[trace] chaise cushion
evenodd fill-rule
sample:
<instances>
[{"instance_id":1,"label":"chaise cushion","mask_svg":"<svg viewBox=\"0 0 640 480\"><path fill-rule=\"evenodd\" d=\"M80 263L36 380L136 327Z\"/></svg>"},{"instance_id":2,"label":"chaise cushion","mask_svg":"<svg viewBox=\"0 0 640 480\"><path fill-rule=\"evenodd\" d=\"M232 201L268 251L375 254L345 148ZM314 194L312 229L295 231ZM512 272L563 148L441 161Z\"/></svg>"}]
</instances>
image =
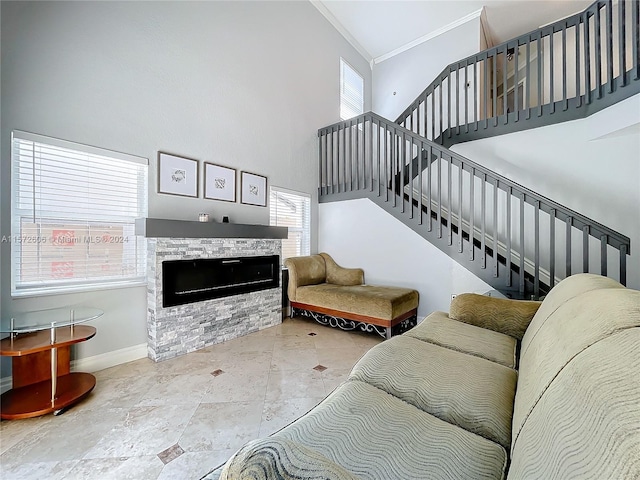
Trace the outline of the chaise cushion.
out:
<instances>
[{"instance_id":1,"label":"chaise cushion","mask_svg":"<svg viewBox=\"0 0 640 480\"><path fill-rule=\"evenodd\" d=\"M296 302L344 312L387 320L391 320L418 307L418 291L406 288L365 285L344 286L324 283L319 285L298 287Z\"/></svg>"},{"instance_id":2,"label":"chaise cushion","mask_svg":"<svg viewBox=\"0 0 640 480\"><path fill-rule=\"evenodd\" d=\"M419 479L499 479L504 477L507 458L503 447L477 435L443 421L369 384L357 381L347 381L310 412L274 435L303 446L334 462L362 480Z\"/></svg>"},{"instance_id":3,"label":"chaise cushion","mask_svg":"<svg viewBox=\"0 0 640 480\"><path fill-rule=\"evenodd\" d=\"M405 336L398 336L374 347L366 353L354 367L348 379L366 382L441 419L496 442L508 449L511 441L511 424L517 377L517 373L512 369L487 360Z\"/></svg>"},{"instance_id":4,"label":"chaise cushion","mask_svg":"<svg viewBox=\"0 0 640 480\"><path fill-rule=\"evenodd\" d=\"M501 364L511 368L515 368L516 350L516 340L510 336L451 319L445 312L434 312L426 318L419 325L403 335L418 339L457 351L463 352Z\"/></svg>"}]
</instances>

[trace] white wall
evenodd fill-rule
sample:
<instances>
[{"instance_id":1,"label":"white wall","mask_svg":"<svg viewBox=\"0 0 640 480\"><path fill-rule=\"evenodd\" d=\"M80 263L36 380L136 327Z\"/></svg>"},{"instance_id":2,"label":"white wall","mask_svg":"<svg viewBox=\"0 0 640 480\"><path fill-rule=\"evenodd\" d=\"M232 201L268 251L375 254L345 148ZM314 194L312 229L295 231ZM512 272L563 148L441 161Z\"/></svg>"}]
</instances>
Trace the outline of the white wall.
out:
<instances>
[{"instance_id":1,"label":"white wall","mask_svg":"<svg viewBox=\"0 0 640 480\"><path fill-rule=\"evenodd\" d=\"M493 288L471 273L401 222L366 198L347 201L319 204L319 250L329 253L341 266L364 268L366 283L404 287L416 289L420 293L419 320L435 310L448 311L452 294L468 292L485 293Z\"/></svg>"},{"instance_id":2,"label":"white wall","mask_svg":"<svg viewBox=\"0 0 640 480\"><path fill-rule=\"evenodd\" d=\"M371 109L371 72L368 64L309 2L251 2L2 2L1 143L1 234L10 236L10 132L18 129L149 158L149 217L195 219L198 212L207 212L214 220L228 214L232 222L268 224L268 208L157 194L156 162L159 150L266 175L270 184L317 195L317 128L339 120L339 62L341 55L365 77L365 109ZM78 346L79 357L98 355L146 343L146 291L145 287L14 300L10 295L10 244L1 244L0 310L3 322L16 312L76 304L94 306L105 310L105 315L94 323L99 331L95 338ZM317 210L313 208L313 246L315 251Z\"/></svg>"},{"instance_id":3,"label":"white wall","mask_svg":"<svg viewBox=\"0 0 640 480\"><path fill-rule=\"evenodd\" d=\"M405 109L436 77L448 65L480 51L480 42L481 32L480 21L479 17L406 51L374 65L373 70L373 110L380 115L394 121Z\"/></svg>"},{"instance_id":4,"label":"white wall","mask_svg":"<svg viewBox=\"0 0 640 480\"><path fill-rule=\"evenodd\" d=\"M627 286L640 289L640 95L637 95L584 119L475 141L452 146L453 150L541 194L605 225L631 238L631 255L628 259L627 269ZM592 262L591 272L599 273L599 257L597 262Z\"/></svg>"}]
</instances>

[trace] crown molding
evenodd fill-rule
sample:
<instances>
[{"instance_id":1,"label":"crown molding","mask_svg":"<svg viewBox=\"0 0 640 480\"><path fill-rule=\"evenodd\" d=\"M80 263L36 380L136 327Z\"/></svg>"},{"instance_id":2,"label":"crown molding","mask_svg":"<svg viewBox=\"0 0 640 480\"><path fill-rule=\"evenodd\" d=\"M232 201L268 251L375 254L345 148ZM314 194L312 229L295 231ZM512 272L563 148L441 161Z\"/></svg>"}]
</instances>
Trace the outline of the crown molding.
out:
<instances>
[{"instance_id":1,"label":"crown molding","mask_svg":"<svg viewBox=\"0 0 640 480\"><path fill-rule=\"evenodd\" d=\"M484 6L482 8L431 32L389 52L373 59L373 63L377 64L404 52L412 48L450 31L462 25L479 17L481 18L484 11Z\"/></svg>"},{"instance_id":2,"label":"crown molding","mask_svg":"<svg viewBox=\"0 0 640 480\"><path fill-rule=\"evenodd\" d=\"M374 60L372 56L350 33L339 21L324 4L322 0L309 0L311 4L315 7L350 44L362 55L372 68Z\"/></svg>"}]
</instances>

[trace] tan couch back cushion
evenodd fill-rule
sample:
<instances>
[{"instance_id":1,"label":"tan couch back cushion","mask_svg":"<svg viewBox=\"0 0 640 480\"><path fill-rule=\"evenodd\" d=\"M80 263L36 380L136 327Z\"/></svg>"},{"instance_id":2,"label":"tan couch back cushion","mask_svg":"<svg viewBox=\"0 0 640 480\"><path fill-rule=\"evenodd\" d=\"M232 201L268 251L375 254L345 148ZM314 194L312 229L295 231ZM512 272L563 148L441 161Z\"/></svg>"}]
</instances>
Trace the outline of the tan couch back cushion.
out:
<instances>
[{"instance_id":1,"label":"tan couch back cushion","mask_svg":"<svg viewBox=\"0 0 640 480\"><path fill-rule=\"evenodd\" d=\"M534 478L554 480L589 479L640 479L640 381L638 375L640 371L640 327L620 330L586 348L575 356L559 373L533 410L513 447L508 479L515 480Z\"/></svg>"},{"instance_id":2,"label":"tan couch back cushion","mask_svg":"<svg viewBox=\"0 0 640 480\"><path fill-rule=\"evenodd\" d=\"M289 277L288 294L291 301L296 301L296 291L297 287L320 284L326 282L326 270L324 258L320 255L310 255L312 256L293 257L285 260L285 265L289 270Z\"/></svg>"},{"instance_id":3,"label":"tan couch back cushion","mask_svg":"<svg viewBox=\"0 0 640 480\"><path fill-rule=\"evenodd\" d=\"M525 430L533 412L545 408L538 404L547 391L558 379L563 370L577 357L593 345L622 330L640 326L640 291L615 287L587 291L565 301L554 310L537 329L526 350L521 353L518 384L514 407L512 438L512 449L520 440L519 435ZM573 399L552 408L567 408L566 414L570 415L572 410L580 399ZM598 384L593 384L593 388L601 388ZM562 429L563 425L550 426ZM609 355L615 355L615 351L610 351Z\"/></svg>"}]
</instances>

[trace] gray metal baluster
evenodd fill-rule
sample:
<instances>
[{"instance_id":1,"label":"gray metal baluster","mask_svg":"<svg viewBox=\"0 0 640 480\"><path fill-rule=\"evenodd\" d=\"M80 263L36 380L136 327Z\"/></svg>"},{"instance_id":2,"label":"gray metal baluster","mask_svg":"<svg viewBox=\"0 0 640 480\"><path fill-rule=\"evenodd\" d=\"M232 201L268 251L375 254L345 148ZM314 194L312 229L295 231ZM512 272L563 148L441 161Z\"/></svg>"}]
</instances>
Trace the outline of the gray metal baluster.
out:
<instances>
[{"instance_id":1,"label":"gray metal baluster","mask_svg":"<svg viewBox=\"0 0 640 480\"><path fill-rule=\"evenodd\" d=\"M600 13L599 2L596 6L595 21L595 32L594 32L596 44L595 43L596 53L595 58L596 66L596 79L597 97L598 99L602 98L603 94L602 87L602 68L601 25L601 17Z\"/></svg>"},{"instance_id":2,"label":"gray metal baluster","mask_svg":"<svg viewBox=\"0 0 640 480\"><path fill-rule=\"evenodd\" d=\"M378 189L377 196L380 197L381 195L381 164L382 160L381 155L381 143L382 139L381 132L381 126L378 120L377 127L377 140L376 144L377 154L377 179Z\"/></svg>"},{"instance_id":3,"label":"gray metal baluster","mask_svg":"<svg viewBox=\"0 0 640 480\"><path fill-rule=\"evenodd\" d=\"M443 117L443 83L444 79L440 78L439 93L439 125L438 136L441 141L437 143L443 144L443 140L444 136L443 134L444 130Z\"/></svg>"},{"instance_id":4,"label":"gray metal baluster","mask_svg":"<svg viewBox=\"0 0 640 480\"><path fill-rule=\"evenodd\" d=\"M503 56L503 104L504 124L508 124L508 91L507 86L508 82L507 75L507 57L508 45L507 43ZM515 90L517 90L517 85L515 85Z\"/></svg>"},{"instance_id":5,"label":"gray metal baluster","mask_svg":"<svg viewBox=\"0 0 640 480\"><path fill-rule=\"evenodd\" d=\"M404 132L402 132L401 143L402 141L401 154L401 160L398 165L400 169L398 169L400 177L400 190L401 212L404 213L405 211L405 203L404 199L405 195L405 175L407 163L406 162L407 154L407 150L406 146L407 144L407 140Z\"/></svg>"},{"instance_id":6,"label":"gray metal baluster","mask_svg":"<svg viewBox=\"0 0 640 480\"><path fill-rule=\"evenodd\" d=\"M566 66L567 60L566 36L567 26L565 21L562 30L562 81L563 109L565 112L568 108L567 91L567 70Z\"/></svg>"},{"instance_id":7,"label":"gray metal baluster","mask_svg":"<svg viewBox=\"0 0 640 480\"><path fill-rule=\"evenodd\" d=\"M473 166L470 169L470 227L469 231L470 253L470 260L474 261L475 256L474 247L474 231L475 227L474 223L475 217L475 197L475 192L474 194L475 186L475 170Z\"/></svg>"},{"instance_id":8,"label":"gray metal baluster","mask_svg":"<svg viewBox=\"0 0 640 480\"><path fill-rule=\"evenodd\" d=\"M487 129L488 127L488 99L489 95L488 72L488 56L487 54L484 63L484 84L483 88L484 98L484 117L485 123L484 128Z\"/></svg>"},{"instance_id":9,"label":"gray metal baluster","mask_svg":"<svg viewBox=\"0 0 640 480\"><path fill-rule=\"evenodd\" d=\"M549 287L553 287L555 283L555 249L556 245L555 236L556 210L552 208L550 211L550 251L549 256L550 260L549 271Z\"/></svg>"},{"instance_id":10,"label":"gray metal baluster","mask_svg":"<svg viewBox=\"0 0 640 480\"><path fill-rule=\"evenodd\" d=\"M524 216L525 198L525 194L521 192L520 201L520 244L519 267L519 292L524 294L525 290L525 227Z\"/></svg>"},{"instance_id":11,"label":"gray metal baluster","mask_svg":"<svg viewBox=\"0 0 640 480\"><path fill-rule=\"evenodd\" d=\"M419 146L418 159L418 176L419 194L418 201L420 217L419 218L419 224L422 225L423 223L423 186L422 182L423 160L423 153L425 150L426 143L420 142Z\"/></svg>"},{"instance_id":12,"label":"gray metal baluster","mask_svg":"<svg viewBox=\"0 0 640 480\"><path fill-rule=\"evenodd\" d=\"M360 158L360 131L359 120L357 117L356 121L355 132L354 130L355 136L355 153L356 157L355 162L355 172L356 186L356 190L360 190L360 174L359 170Z\"/></svg>"},{"instance_id":13,"label":"gray metal baluster","mask_svg":"<svg viewBox=\"0 0 640 480\"><path fill-rule=\"evenodd\" d=\"M575 73L576 81L576 107L580 107L582 102L581 101L581 88L580 78L581 74L580 61L580 28L582 16L576 21L575 30L575 44L576 52L575 50L576 69Z\"/></svg>"},{"instance_id":14,"label":"gray metal baluster","mask_svg":"<svg viewBox=\"0 0 640 480\"><path fill-rule=\"evenodd\" d=\"M516 45L514 53L514 120L515 122L519 121L519 110L520 112L519 103L520 100L519 95L519 47L519 41L516 41Z\"/></svg>"},{"instance_id":15,"label":"gray metal baluster","mask_svg":"<svg viewBox=\"0 0 640 480\"><path fill-rule=\"evenodd\" d=\"M493 109L492 113L494 118L494 126L498 125L497 99L497 69L498 53L496 48L494 55L492 59L492 83L493 87L492 89L493 97L492 101Z\"/></svg>"},{"instance_id":16,"label":"gray metal baluster","mask_svg":"<svg viewBox=\"0 0 640 480\"><path fill-rule=\"evenodd\" d=\"M462 193L463 187L463 176L464 170L462 161L460 161L458 175L458 252L461 253L463 252L463 213L462 209L463 197Z\"/></svg>"},{"instance_id":17,"label":"gray metal baluster","mask_svg":"<svg viewBox=\"0 0 640 480\"><path fill-rule=\"evenodd\" d=\"M585 81L585 103L587 104L591 103L591 70L590 51L591 47L589 19L588 11L586 11L583 16L584 20L584 47Z\"/></svg>"},{"instance_id":18,"label":"gray metal baluster","mask_svg":"<svg viewBox=\"0 0 640 480\"><path fill-rule=\"evenodd\" d=\"M478 131L479 123L479 109L480 101L478 97L478 90L477 70L477 66L478 60L476 59L473 64L474 86L474 111L475 127L475 131Z\"/></svg>"},{"instance_id":19,"label":"gray metal baluster","mask_svg":"<svg viewBox=\"0 0 640 480\"><path fill-rule=\"evenodd\" d=\"M512 233L511 228L512 216L511 212L512 204L512 187L508 186L506 190L506 201L507 199L506 208L506 244L505 263L506 267L507 275L506 285L510 287L512 284L512 270L511 266L512 254L511 241Z\"/></svg>"},{"instance_id":20,"label":"gray metal baluster","mask_svg":"<svg viewBox=\"0 0 640 480\"><path fill-rule=\"evenodd\" d=\"M626 73L626 5L626 1L618 1L619 37L619 64L620 82L621 86L627 86Z\"/></svg>"},{"instance_id":21,"label":"gray metal baluster","mask_svg":"<svg viewBox=\"0 0 640 480\"><path fill-rule=\"evenodd\" d=\"M452 72L449 68L447 79L447 116L448 116L447 120L447 124L448 138L451 138L452 134L451 129L452 124L451 121L451 94Z\"/></svg>"},{"instance_id":22,"label":"gray metal baluster","mask_svg":"<svg viewBox=\"0 0 640 480\"><path fill-rule=\"evenodd\" d=\"M468 104L468 92L469 88L468 75L468 60L465 60L464 86L465 102L464 106L465 116L465 133L469 132L468 109L469 105Z\"/></svg>"},{"instance_id":23,"label":"gray metal baluster","mask_svg":"<svg viewBox=\"0 0 640 480\"><path fill-rule=\"evenodd\" d=\"M323 178L324 162L323 151L324 135L320 131L318 141L318 153L319 175L318 179L319 187L319 196L322 196L324 194L323 185Z\"/></svg>"},{"instance_id":24,"label":"gray metal baluster","mask_svg":"<svg viewBox=\"0 0 640 480\"><path fill-rule=\"evenodd\" d=\"M613 7L612 0L608 0L605 7L606 11L606 28L607 36L606 40L607 50L607 71L609 86L609 92L613 93L614 89L613 76L613 18L612 20Z\"/></svg>"},{"instance_id":25,"label":"gray metal baluster","mask_svg":"<svg viewBox=\"0 0 640 480\"><path fill-rule=\"evenodd\" d=\"M607 253L608 237L605 233L601 237L601 275L603 276L607 276Z\"/></svg>"},{"instance_id":26,"label":"gray metal baluster","mask_svg":"<svg viewBox=\"0 0 640 480\"><path fill-rule=\"evenodd\" d=\"M486 232L485 226L486 216L486 188L487 178L485 173L482 173L481 178L480 176L481 182L481 267L482 269L486 268L486 246L485 242Z\"/></svg>"},{"instance_id":27,"label":"gray metal baluster","mask_svg":"<svg viewBox=\"0 0 640 480\"><path fill-rule=\"evenodd\" d=\"M538 299L540 295L540 202L536 199L534 202L534 269L534 294L536 299Z\"/></svg>"},{"instance_id":28,"label":"gray metal baluster","mask_svg":"<svg viewBox=\"0 0 640 480\"><path fill-rule=\"evenodd\" d=\"M348 184L349 188L348 191L353 191L353 138L352 122L353 121L349 120L347 129L345 129L345 134L347 130L349 132L348 153L348 158L345 157L345 192L347 187L347 178L346 173L348 168L349 175L349 179Z\"/></svg>"},{"instance_id":29,"label":"gray metal baluster","mask_svg":"<svg viewBox=\"0 0 640 480\"><path fill-rule=\"evenodd\" d=\"M442 168L441 161L443 157L442 150L438 149L437 170L437 189L438 193L437 206L437 230L438 238L442 238Z\"/></svg>"},{"instance_id":30,"label":"gray metal baluster","mask_svg":"<svg viewBox=\"0 0 640 480\"><path fill-rule=\"evenodd\" d=\"M431 127L432 133L431 138L430 140L435 142L436 137L435 136L435 121L436 117L435 106L435 86L434 89L431 95L431 101L432 105L431 114Z\"/></svg>"},{"instance_id":31,"label":"gray metal baluster","mask_svg":"<svg viewBox=\"0 0 640 480\"><path fill-rule=\"evenodd\" d=\"M636 80L640 79L640 1L632 1L632 36L633 42L632 46L633 58L633 78Z\"/></svg>"},{"instance_id":32,"label":"gray metal baluster","mask_svg":"<svg viewBox=\"0 0 640 480\"><path fill-rule=\"evenodd\" d=\"M550 80L549 84L550 96L550 113L555 113L555 105L554 82L554 33L554 29L552 25L551 29L551 33L549 37L550 41L549 55L550 61L550 68L549 66L550 74Z\"/></svg>"},{"instance_id":33,"label":"gray metal baluster","mask_svg":"<svg viewBox=\"0 0 640 480\"><path fill-rule=\"evenodd\" d=\"M573 218L569 216L566 220L566 240L565 238L566 246L565 261L566 267L565 274L565 278L570 276L572 272L572 241L571 237Z\"/></svg>"},{"instance_id":34,"label":"gray metal baluster","mask_svg":"<svg viewBox=\"0 0 640 480\"><path fill-rule=\"evenodd\" d=\"M369 121L369 190L373 193L373 116ZM366 174L365 179L366 181Z\"/></svg>"},{"instance_id":35,"label":"gray metal baluster","mask_svg":"<svg viewBox=\"0 0 640 480\"><path fill-rule=\"evenodd\" d=\"M397 175L398 156L399 156L398 150L399 146L398 141L398 137L397 133L394 128L392 135L393 140L392 147L392 152L391 175L392 188L393 202L393 206L396 207L397 205L397 187L396 183Z\"/></svg>"},{"instance_id":36,"label":"gray metal baluster","mask_svg":"<svg viewBox=\"0 0 640 480\"><path fill-rule=\"evenodd\" d=\"M627 245L621 245L620 250L620 270L619 281L621 284L626 286L626 261L627 249Z\"/></svg>"},{"instance_id":37,"label":"gray metal baluster","mask_svg":"<svg viewBox=\"0 0 640 480\"><path fill-rule=\"evenodd\" d=\"M498 258L498 182L499 184L497 177L494 181L493 210L493 259L494 271L493 276L497 279L499 274L498 265L499 265Z\"/></svg>"},{"instance_id":38,"label":"gray metal baluster","mask_svg":"<svg viewBox=\"0 0 640 480\"><path fill-rule=\"evenodd\" d=\"M460 81L459 83L460 77L460 64L458 64L456 68L456 103L455 107L456 117L456 133L460 135Z\"/></svg>"},{"instance_id":39,"label":"gray metal baluster","mask_svg":"<svg viewBox=\"0 0 640 480\"><path fill-rule=\"evenodd\" d=\"M433 147L429 146L428 148L427 167L427 203L428 227L428 231L431 232L432 230L432 167L433 159L432 161L433 151Z\"/></svg>"},{"instance_id":40,"label":"gray metal baluster","mask_svg":"<svg viewBox=\"0 0 640 480\"><path fill-rule=\"evenodd\" d=\"M538 91L538 116L542 116L543 110L543 106L544 100L542 94L542 84L543 80L542 75L542 63L541 44L541 40L542 36L541 31L537 31L537 67L538 85L537 83Z\"/></svg>"},{"instance_id":41,"label":"gray metal baluster","mask_svg":"<svg viewBox=\"0 0 640 480\"><path fill-rule=\"evenodd\" d=\"M384 171L384 175L385 197L386 195L385 201L388 202L389 200L389 166L391 162L390 143L390 133L387 125L385 122L384 129L384 141L385 143L384 148L385 154Z\"/></svg>"},{"instance_id":42,"label":"gray metal baluster","mask_svg":"<svg viewBox=\"0 0 640 480\"><path fill-rule=\"evenodd\" d=\"M413 178L413 163L414 142L412 136L409 139L409 159L408 157L409 165L409 178L408 180L410 196L409 198L410 202L410 218L413 219L414 217L414 205L413 201L414 197Z\"/></svg>"},{"instance_id":43,"label":"gray metal baluster","mask_svg":"<svg viewBox=\"0 0 640 480\"><path fill-rule=\"evenodd\" d=\"M590 228L587 224L583 228L583 272L585 273L589 272L589 236Z\"/></svg>"},{"instance_id":44,"label":"gray metal baluster","mask_svg":"<svg viewBox=\"0 0 640 480\"><path fill-rule=\"evenodd\" d=\"M447 188L448 186L447 196L448 206L447 204L448 214L448 245L451 246L453 242L452 239L452 225L453 217L452 210L453 212L452 199L452 159L451 155L447 155Z\"/></svg>"},{"instance_id":45,"label":"gray metal baluster","mask_svg":"<svg viewBox=\"0 0 640 480\"><path fill-rule=\"evenodd\" d=\"M530 96L531 92L531 85L530 65L531 61L530 54L530 48L531 40L530 35L527 39L526 48L526 71L525 75L526 89L526 118L527 120L531 118L531 100Z\"/></svg>"}]
</instances>

